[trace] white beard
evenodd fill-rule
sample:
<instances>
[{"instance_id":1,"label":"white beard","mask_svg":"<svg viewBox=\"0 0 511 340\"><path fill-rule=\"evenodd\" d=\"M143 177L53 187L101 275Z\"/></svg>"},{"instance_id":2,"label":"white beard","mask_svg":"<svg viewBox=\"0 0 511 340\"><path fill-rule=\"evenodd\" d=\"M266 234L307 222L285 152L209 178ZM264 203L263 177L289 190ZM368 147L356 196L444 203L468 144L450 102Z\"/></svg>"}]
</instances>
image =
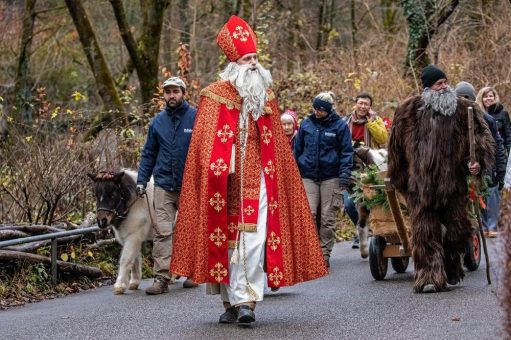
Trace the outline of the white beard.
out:
<instances>
[{"instance_id":1,"label":"white beard","mask_svg":"<svg viewBox=\"0 0 511 340\"><path fill-rule=\"evenodd\" d=\"M243 100L242 109L242 114L246 114L250 113L255 121L264 113L264 107L268 97L266 90L272 85L272 78L270 72L262 67L259 63L254 70L249 64L240 65L234 62L230 62L222 73L220 73L220 78L223 80L229 81L237 90Z\"/></svg>"},{"instance_id":2,"label":"white beard","mask_svg":"<svg viewBox=\"0 0 511 340\"><path fill-rule=\"evenodd\" d=\"M442 90L436 91L429 88L425 88L422 94L422 98L425 104L426 108L431 109L434 113L441 114L445 116L452 116L456 112L457 104L457 97L455 91L450 87Z\"/></svg>"}]
</instances>

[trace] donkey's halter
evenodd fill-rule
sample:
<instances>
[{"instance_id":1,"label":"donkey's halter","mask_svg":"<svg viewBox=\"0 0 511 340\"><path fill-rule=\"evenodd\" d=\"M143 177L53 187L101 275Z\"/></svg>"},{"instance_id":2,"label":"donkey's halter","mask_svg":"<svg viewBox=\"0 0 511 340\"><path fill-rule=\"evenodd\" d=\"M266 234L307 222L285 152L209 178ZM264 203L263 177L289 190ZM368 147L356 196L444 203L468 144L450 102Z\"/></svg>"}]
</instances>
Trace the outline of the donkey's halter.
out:
<instances>
[{"instance_id":1,"label":"donkey's halter","mask_svg":"<svg viewBox=\"0 0 511 340\"><path fill-rule=\"evenodd\" d=\"M121 194L121 199L117 205L114 209L102 208L101 207L96 209L96 212L105 211L114 214L114 219L118 220L122 220L126 218L129 212L129 210L137 200L138 198L134 199L132 203L125 208L124 212L120 213L119 210L121 207L122 203L126 201L126 198ZM96 176L97 180L109 181L113 181L115 173L112 171L100 171ZM116 183L118 189L122 193L120 185Z\"/></svg>"},{"instance_id":2,"label":"donkey's halter","mask_svg":"<svg viewBox=\"0 0 511 340\"><path fill-rule=\"evenodd\" d=\"M119 209L121 205L125 200L125 199L122 195L121 198L115 209L101 208L101 207L96 209L96 212L103 211L105 211L113 214L115 219L120 220L122 220L126 218L128 213L129 213L129 208L135 203L136 199L129 205L123 213L119 213Z\"/></svg>"}]
</instances>

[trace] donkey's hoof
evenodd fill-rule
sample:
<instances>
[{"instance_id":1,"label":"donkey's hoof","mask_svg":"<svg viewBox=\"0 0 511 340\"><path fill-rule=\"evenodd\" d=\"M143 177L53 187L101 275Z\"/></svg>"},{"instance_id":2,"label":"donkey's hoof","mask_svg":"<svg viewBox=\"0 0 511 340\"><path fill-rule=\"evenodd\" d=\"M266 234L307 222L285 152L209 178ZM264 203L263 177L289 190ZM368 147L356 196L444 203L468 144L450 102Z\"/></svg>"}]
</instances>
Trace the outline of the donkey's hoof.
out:
<instances>
[{"instance_id":1,"label":"donkey's hoof","mask_svg":"<svg viewBox=\"0 0 511 340\"><path fill-rule=\"evenodd\" d=\"M114 290L114 294L116 295L120 295L124 294L125 290L125 288L119 287L115 287Z\"/></svg>"},{"instance_id":2,"label":"donkey's hoof","mask_svg":"<svg viewBox=\"0 0 511 340\"><path fill-rule=\"evenodd\" d=\"M131 290L138 290L139 284L137 283L130 283L128 289Z\"/></svg>"}]
</instances>

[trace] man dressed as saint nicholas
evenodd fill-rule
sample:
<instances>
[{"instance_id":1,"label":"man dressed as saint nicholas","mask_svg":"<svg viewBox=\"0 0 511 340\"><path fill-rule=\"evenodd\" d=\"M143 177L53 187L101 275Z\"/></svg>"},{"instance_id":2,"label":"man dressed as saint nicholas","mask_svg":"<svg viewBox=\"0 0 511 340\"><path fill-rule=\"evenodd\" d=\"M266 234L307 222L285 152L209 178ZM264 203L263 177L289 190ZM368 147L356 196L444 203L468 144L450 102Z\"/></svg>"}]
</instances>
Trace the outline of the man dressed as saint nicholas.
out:
<instances>
[{"instance_id":1,"label":"man dressed as saint nicholas","mask_svg":"<svg viewBox=\"0 0 511 340\"><path fill-rule=\"evenodd\" d=\"M186 162L179 213L175 230L171 272L191 279L197 283L208 283L208 293L220 293L225 310L218 322L251 325L255 320L255 304L263 299L265 283L272 289L322 277L328 273L323 258L316 231L298 170L280 123L280 114L275 96L271 90L272 78L270 73L257 62L257 38L251 27L239 17L232 16L218 33L217 42L229 61L219 80L202 90L192 138Z\"/></svg>"}]
</instances>

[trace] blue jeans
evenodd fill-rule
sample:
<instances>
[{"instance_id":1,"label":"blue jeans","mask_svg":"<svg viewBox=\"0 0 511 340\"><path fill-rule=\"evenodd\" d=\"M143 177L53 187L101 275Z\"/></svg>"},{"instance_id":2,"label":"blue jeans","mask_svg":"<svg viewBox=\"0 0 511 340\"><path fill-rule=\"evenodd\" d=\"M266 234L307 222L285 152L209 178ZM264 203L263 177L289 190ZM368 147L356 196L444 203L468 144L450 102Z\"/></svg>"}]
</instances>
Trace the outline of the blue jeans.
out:
<instances>
[{"instance_id":1,"label":"blue jeans","mask_svg":"<svg viewBox=\"0 0 511 340\"><path fill-rule=\"evenodd\" d=\"M498 185L493 187L489 187L489 194L486 200L486 210L484 210L482 214L482 218L483 228L486 230L497 231L497 221L499 216L500 200L500 195L498 189Z\"/></svg>"},{"instance_id":2,"label":"blue jeans","mask_svg":"<svg viewBox=\"0 0 511 340\"><path fill-rule=\"evenodd\" d=\"M359 218L358 211L353 201L350 197L348 192L344 192L343 195L344 208L350 219L356 227Z\"/></svg>"}]
</instances>

